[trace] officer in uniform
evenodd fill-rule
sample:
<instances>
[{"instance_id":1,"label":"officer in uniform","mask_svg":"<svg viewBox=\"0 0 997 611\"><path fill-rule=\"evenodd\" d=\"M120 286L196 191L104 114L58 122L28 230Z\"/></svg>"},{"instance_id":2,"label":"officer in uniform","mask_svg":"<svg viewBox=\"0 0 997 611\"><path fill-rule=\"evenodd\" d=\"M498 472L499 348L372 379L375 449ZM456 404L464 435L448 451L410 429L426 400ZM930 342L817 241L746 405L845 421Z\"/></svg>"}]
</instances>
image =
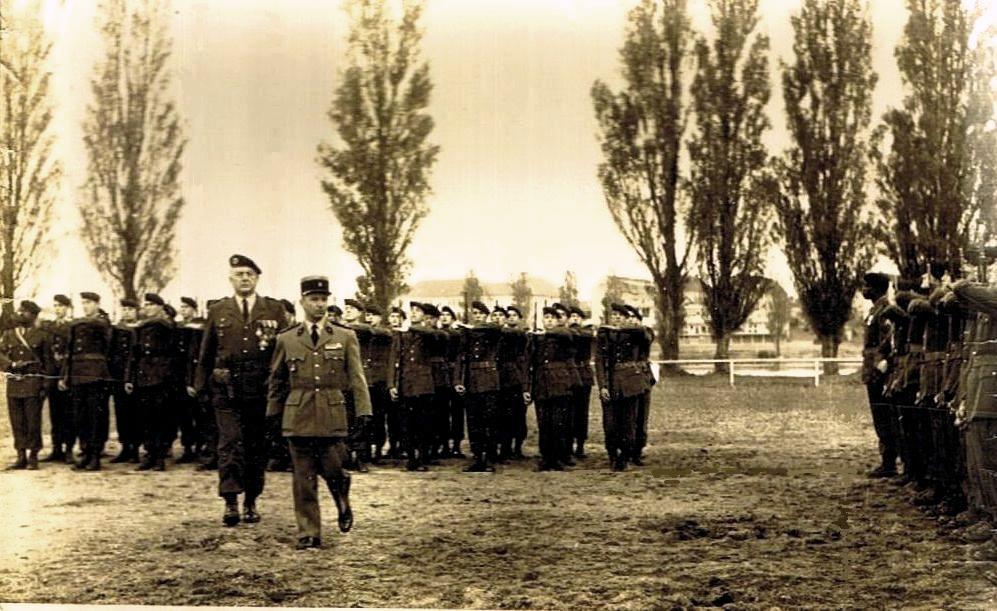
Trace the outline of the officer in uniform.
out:
<instances>
[{"instance_id":1,"label":"officer in uniform","mask_svg":"<svg viewBox=\"0 0 997 611\"><path fill-rule=\"evenodd\" d=\"M118 455L109 462L114 463L139 462L139 449L142 439L137 408L133 396L125 391L125 386L128 363L132 354L134 338L134 329L137 322L138 302L131 299L120 299L121 311L119 321L112 327L112 343L108 361L109 370L112 380L109 384L114 405L116 428L121 449Z\"/></svg>"},{"instance_id":2,"label":"officer in uniform","mask_svg":"<svg viewBox=\"0 0 997 611\"><path fill-rule=\"evenodd\" d=\"M126 371L125 392L134 396L139 415L138 420L146 454L137 469L165 471L165 458L174 438L177 425L172 400L175 396L177 361L175 331L175 324L165 313L165 302L157 293L147 293L144 298L142 321L135 327L133 347Z\"/></svg>"},{"instance_id":3,"label":"officer in uniform","mask_svg":"<svg viewBox=\"0 0 997 611\"><path fill-rule=\"evenodd\" d=\"M55 386L48 398L51 428L51 437L52 449L50 454L43 458L42 462L55 461L73 463L73 449L76 439L76 434L72 402L69 394ZM72 320L70 313L72 309L72 303L68 295L56 294L53 300L53 309L55 313L55 319L44 324L42 328L50 335L50 341L58 370L56 375L62 375L68 353L69 327Z\"/></svg>"},{"instance_id":4,"label":"officer in uniform","mask_svg":"<svg viewBox=\"0 0 997 611\"><path fill-rule=\"evenodd\" d=\"M386 431L387 415L390 408L391 400L387 387L388 364L392 345L392 333L381 322L382 310L374 305L366 305L367 321L371 334L368 345L361 347L365 379L367 380L372 409L372 419L368 422L369 434L368 439L373 446L372 463L380 464L384 454L384 447L387 440Z\"/></svg>"},{"instance_id":5,"label":"officer in uniform","mask_svg":"<svg viewBox=\"0 0 997 611\"><path fill-rule=\"evenodd\" d=\"M522 318L521 311L513 305L506 309L505 324L502 330L501 348L499 357L501 394L499 400L500 410L500 423L498 429L500 436L500 455L504 458L523 458L522 445L526 435L525 426L527 404L523 399L528 383L529 368L528 339L525 329L521 326Z\"/></svg>"},{"instance_id":6,"label":"officer in uniform","mask_svg":"<svg viewBox=\"0 0 997 611\"><path fill-rule=\"evenodd\" d=\"M475 324L463 329L462 360L460 375L455 381L455 390L466 397L465 404L469 439L473 456L473 462L464 468L464 472L495 472L491 463L496 457L496 445L497 402L500 389L498 361L502 331L500 327L488 321L489 309L483 302L476 301L471 304Z\"/></svg>"},{"instance_id":7,"label":"officer in uniform","mask_svg":"<svg viewBox=\"0 0 997 611\"><path fill-rule=\"evenodd\" d=\"M337 506L339 529L348 533L354 520L349 501L350 476L343 467L346 450L343 439L349 435L344 392L352 392L358 420L368 420L372 411L356 336L351 330L325 321L323 316L329 292L329 282L325 276L308 276L301 280L301 304L306 314L306 321L277 336L268 387L267 417L280 418L283 434L288 438L293 465L293 498L298 531L298 550L321 547L321 524L317 490L317 477L321 476L326 482Z\"/></svg>"},{"instance_id":8,"label":"officer in uniform","mask_svg":"<svg viewBox=\"0 0 997 611\"><path fill-rule=\"evenodd\" d=\"M70 323L66 363L59 385L60 390L71 393L75 426L80 442L82 457L76 464L76 470L100 471L100 456L104 447L109 422L107 384L110 379L108 357L111 347L111 324L100 314L99 305L100 297L94 292L85 292L80 294L84 316Z\"/></svg>"},{"instance_id":9,"label":"officer in uniform","mask_svg":"<svg viewBox=\"0 0 997 611\"><path fill-rule=\"evenodd\" d=\"M638 352L638 334L643 335L642 330L625 327L625 317L629 315L629 309L625 304L611 303L610 325L601 326L596 333L596 378L602 403L607 452L614 471L622 471L637 453L638 407L642 395L647 389L647 379L637 358Z\"/></svg>"},{"instance_id":10,"label":"officer in uniform","mask_svg":"<svg viewBox=\"0 0 997 611\"><path fill-rule=\"evenodd\" d=\"M896 460L898 456L897 433L898 426L892 408L883 395L891 348L891 328L883 313L889 304L887 296L890 279L884 274L871 272L864 275L863 297L872 303L872 308L866 318L863 354L862 381L866 385L874 426L879 442L881 464L869 473L869 477L891 477L896 475Z\"/></svg>"},{"instance_id":11,"label":"officer in uniform","mask_svg":"<svg viewBox=\"0 0 997 611\"><path fill-rule=\"evenodd\" d=\"M434 333L423 321L424 313L423 304L412 301L410 305L411 323L407 331L396 331L388 366L388 388L391 399L399 404L399 426L408 458L406 468L410 471L426 471L432 442L430 417L435 388L432 372L432 362Z\"/></svg>"},{"instance_id":12,"label":"officer in uniform","mask_svg":"<svg viewBox=\"0 0 997 611\"><path fill-rule=\"evenodd\" d=\"M440 310L440 327L446 334L446 357L449 375L452 385L447 389L449 407L447 440L448 446L443 453L452 458L467 458L462 451L461 444L465 437L465 410L464 397L455 391L454 381L461 373L461 353L463 341L462 325L457 321L457 317L450 306L444 305Z\"/></svg>"},{"instance_id":13,"label":"officer in uniform","mask_svg":"<svg viewBox=\"0 0 997 611\"><path fill-rule=\"evenodd\" d=\"M543 307L543 331L534 333L530 342L530 379L524 401L534 401L537 417L540 452L539 470L544 471L552 470L561 471L565 465L569 465L570 449L572 397L573 388L579 385L579 377L574 358L575 350L573 333L565 326L566 319L564 311L552 305Z\"/></svg>"},{"instance_id":14,"label":"officer in uniform","mask_svg":"<svg viewBox=\"0 0 997 611\"><path fill-rule=\"evenodd\" d=\"M5 330L0 337L0 369L5 372L7 405L17 458L8 468L37 470L38 466L38 454L42 446L42 404L50 386L49 377L55 374L56 366L48 333L42 330L36 323L41 308L32 301L20 301L13 328Z\"/></svg>"},{"instance_id":15,"label":"officer in uniform","mask_svg":"<svg viewBox=\"0 0 997 611\"><path fill-rule=\"evenodd\" d=\"M910 383L909 364L911 362L910 337L911 318L908 312L909 303L918 296L912 292L915 283L907 279L900 279L897 283L897 290L894 304L890 304L884 311L883 315L892 325L892 346L887 378L884 383L884 397L892 405L894 416L898 424L897 446L904 469L901 485L917 480L915 474L919 472L918 461L920 450L914 442L913 429L905 414L913 405L917 390L917 384Z\"/></svg>"},{"instance_id":16,"label":"officer in uniform","mask_svg":"<svg viewBox=\"0 0 997 611\"><path fill-rule=\"evenodd\" d=\"M643 451L647 443L650 411L650 401L652 388L657 383L650 366L650 352L654 337L653 330L643 325L643 318L639 310L632 305L628 305L627 325L639 331L635 334L637 351L636 360L642 371L646 380L646 389L637 404L637 436L633 455L630 459L635 466L643 466Z\"/></svg>"},{"instance_id":17,"label":"officer in uniform","mask_svg":"<svg viewBox=\"0 0 997 611\"><path fill-rule=\"evenodd\" d=\"M595 334L590 327L583 327L582 323L589 317L581 308L575 306L569 308L569 327L574 335L575 358L574 363L579 375L579 385L572 390L572 430L570 436L569 449L573 449L574 457L579 458L586 458L584 447L588 434L589 408L592 388L594 381L591 360Z\"/></svg>"},{"instance_id":18,"label":"officer in uniform","mask_svg":"<svg viewBox=\"0 0 997 611\"><path fill-rule=\"evenodd\" d=\"M225 500L224 525L233 526L239 523L238 494L245 494L242 520L251 523L260 521L255 502L263 490L266 464L265 423L267 380L276 337L285 315L283 306L275 299L256 295L256 287L261 271L254 261L242 255L233 255L229 260L230 270L229 279L236 294L220 300L209 308L194 385L187 391L192 397L206 389L210 393L218 428L219 495Z\"/></svg>"}]
</instances>

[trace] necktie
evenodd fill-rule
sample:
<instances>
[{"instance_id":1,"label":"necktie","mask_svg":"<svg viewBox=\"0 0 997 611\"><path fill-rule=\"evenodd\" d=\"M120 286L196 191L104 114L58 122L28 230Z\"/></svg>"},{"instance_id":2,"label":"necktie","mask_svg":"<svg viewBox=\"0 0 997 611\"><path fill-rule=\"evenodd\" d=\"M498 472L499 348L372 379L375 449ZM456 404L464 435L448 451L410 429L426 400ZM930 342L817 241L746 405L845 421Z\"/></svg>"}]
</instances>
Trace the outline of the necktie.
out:
<instances>
[{"instance_id":1,"label":"necktie","mask_svg":"<svg viewBox=\"0 0 997 611\"><path fill-rule=\"evenodd\" d=\"M319 334L317 324L312 323L311 338L314 347L317 345L319 338Z\"/></svg>"},{"instance_id":2,"label":"necktie","mask_svg":"<svg viewBox=\"0 0 997 611\"><path fill-rule=\"evenodd\" d=\"M248 304L248 300L244 297L242 300L242 315L244 320L248 320L249 316Z\"/></svg>"}]
</instances>

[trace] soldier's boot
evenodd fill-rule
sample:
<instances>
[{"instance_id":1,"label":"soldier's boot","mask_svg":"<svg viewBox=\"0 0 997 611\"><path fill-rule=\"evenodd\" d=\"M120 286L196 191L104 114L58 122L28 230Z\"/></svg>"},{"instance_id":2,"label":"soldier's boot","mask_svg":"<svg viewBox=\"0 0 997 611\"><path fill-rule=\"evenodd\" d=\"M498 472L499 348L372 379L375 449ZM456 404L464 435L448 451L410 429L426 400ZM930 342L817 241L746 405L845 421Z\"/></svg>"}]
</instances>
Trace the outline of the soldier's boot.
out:
<instances>
[{"instance_id":1,"label":"soldier's boot","mask_svg":"<svg viewBox=\"0 0 997 611\"><path fill-rule=\"evenodd\" d=\"M260 521L261 517L256 508L255 502L256 498L247 495L244 501L243 515L242 520L247 523L256 523Z\"/></svg>"},{"instance_id":2,"label":"soldier's boot","mask_svg":"<svg viewBox=\"0 0 997 611\"><path fill-rule=\"evenodd\" d=\"M349 492L351 484L351 479L348 474L340 480L329 482L329 488L337 508L338 516L338 526L340 531L344 533L351 531L353 523L353 515L349 500Z\"/></svg>"},{"instance_id":3,"label":"soldier's boot","mask_svg":"<svg viewBox=\"0 0 997 611\"><path fill-rule=\"evenodd\" d=\"M38 465L39 460L38 455L38 449L33 449L29 451L27 459L28 459L27 468L29 470L38 470L39 466Z\"/></svg>"},{"instance_id":4,"label":"soldier's boot","mask_svg":"<svg viewBox=\"0 0 997 611\"><path fill-rule=\"evenodd\" d=\"M142 459L136 470L141 471L145 471L153 469L155 465L155 459L151 453L147 453Z\"/></svg>"},{"instance_id":5,"label":"soldier's boot","mask_svg":"<svg viewBox=\"0 0 997 611\"><path fill-rule=\"evenodd\" d=\"M494 468L489 466L483 453L475 453L473 461L471 464L463 468L463 472L473 473L482 472L494 471Z\"/></svg>"},{"instance_id":6,"label":"soldier's boot","mask_svg":"<svg viewBox=\"0 0 997 611\"><path fill-rule=\"evenodd\" d=\"M199 465L197 468L198 471L206 471L217 470L218 466L217 458L215 456L211 456L207 461Z\"/></svg>"},{"instance_id":7,"label":"soldier's boot","mask_svg":"<svg viewBox=\"0 0 997 611\"><path fill-rule=\"evenodd\" d=\"M25 450L17 450L17 457L15 461L6 467L9 470L15 470L26 469L28 465L28 461L27 456Z\"/></svg>"},{"instance_id":8,"label":"soldier's boot","mask_svg":"<svg viewBox=\"0 0 997 611\"><path fill-rule=\"evenodd\" d=\"M153 465L152 470L157 471L165 471L166 469L165 463L165 459L161 456L155 460Z\"/></svg>"},{"instance_id":9,"label":"soldier's boot","mask_svg":"<svg viewBox=\"0 0 997 611\"><path fill-rule=\"evenodd\" d=\"M73 444L67 444L64 455L64 460L66 464L74 464L75 462L74 452L74 448Z\"/></svg>"},{"instance_id":10,"label":"soldier's boot","mask_svg":"<svg viewBox=\"0 0 997 611\"><path fill-rule=\"evenodd\" d=\"M92 454L84 467L84 470L89 471L97 471L101 470L100 459L100 455L97 453Z\"/></svg>"},{"instance_id":11,"label":"soldier's boot","mask_svg":"<svg viewBox=\"0 0 997 611\"><path fill-rule=\"evenodd\" d=\"M456 439L453 443L453 448L451 454L452 457L457 458L466 458L466 455L462 452L461 445L461 441Z\"/></svg>"},{"instance_id":12,"label":"soldier's boot","mask_svg":"<svg viewBox=\"0 0 997 611\"><path fill-rule=\"evenodd\" d=\"M373 457L371 463L377 465L381 464L383 457L383 451L382 446L378 445L374 447Z\"/></svg>"},{"instance_id":13,"label":"soldier's boot","mask_svg":"<svg viewBox=\"0 0 997 611\"><path fill-rule=\"evenodd\" d=\"M175 462L177 464L182 464L195 462L197 459L197 454L192 447L185 446L184 450L182 454Z\"/></svg>"},{"instance_id":14,"label":"soldier's boot","mask_svg":"<svg viewBox=\"0 0 997 611\"><path fill-rule=\"evenodd\" d=\"M267 463L266 470L269 472L273 472L282 471L281 467L280 460L276 458L270 458Z\"/></svg>"},{"instance_id":15,"label":"soldier's boot","mask_svg":"<svg viewBox=\"0 0 997 611\"><path fill-rule=\"evenodd\" d=\"M237 500L237 494L227 494L224 496L225 504L225 509L223 515L223 524L228 527L236 526L241 521Z\"/></svg>"},{"instance_id":16,"label":"soldier's boot","mask_svg":"<svg viewBox=\"0 0 997 611\"><path fill-rule=\"evenodd\" d=\"M623 454L616 457L614 461L613 460L612 470L616 472L621 472L626 470L627 466L627 461Z\"/></svg>"},{"instance_id":17,"label":"soldier's boot","mask_svg":"<svg viewBox=\"0 0 997 611\"><path fill-rule=\"evenodd\" d=\"M578 440L574 454L575 457L581 459L587 458L584 448L584 441Z\"/></svg>"},{"instance_id":18,"label":"soldier's boot","mask_svg":"<svg viewBox=\"0 0 997 611\"><path fill-rule=\"evenodd\" d=\"M355 471L362 473L366 473L370 471L365 460L364 453L362 452L357 452L355 460Z\"/></svg>"},{"instance_id":19,"label":"soldier's boot","mask_svg":"<svg viewBox=\"0 0 997 611\"><path fill-rule=\"evenodd\" d=\"M65 454L63 450L62 444L56 444L51 451L45 458L41 459L41 462L65 462Z\"/></svg>"},{"instance_id":20,"label":"soldier's boot","mask_svg":"<svg viewBox=\"0 0 997 611\"><path fill-rule=\"evenodd\" d=\"M892 478L897 474L895 467L892 467L886 464L883 464L873 469L867 473L867 477L875 479Z\"/></svg>"},{"instance_id":21,"label":"soldier's boot","mask_svg":"<svg viewBox=\"0 0 997 611\"><path fill-rule=\"evenodd\" d=\"M128 462L131 458L133 451L131 444L123 444L121 450L118 455L110 460L109 462L115 464Z\"/></svg>"},{"instance_id":22,"label":"soldier's boot","mask_svg":"<svg viewBox=\"0 0 997 611\"><path fill-rule=\"evenodd\" d=\"M85 469L90 462L90 458L91 458L89 453L84 453L78 460L74 462L73 466L73 470L80 471Z\"/></svg>"}]
</instances>

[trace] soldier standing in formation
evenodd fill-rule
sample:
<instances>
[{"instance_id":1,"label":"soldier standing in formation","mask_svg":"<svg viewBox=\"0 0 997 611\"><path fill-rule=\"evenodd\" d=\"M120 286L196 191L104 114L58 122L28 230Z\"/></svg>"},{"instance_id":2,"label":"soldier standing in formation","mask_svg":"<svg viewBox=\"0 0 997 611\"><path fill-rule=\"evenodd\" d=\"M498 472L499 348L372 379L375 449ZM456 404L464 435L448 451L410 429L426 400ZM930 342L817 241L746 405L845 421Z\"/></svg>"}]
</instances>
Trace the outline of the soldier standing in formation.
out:
<instances>
[{"instance_id":1,"label":"soldier standing in formation","mask_svg":"<svg viewBox=\"0 0 997 611\"><path fill-rule=\"evenodd\" d=\"M448 374L451 384L446 391L447 397L446 402L449 407L447 440L446 455L452 458L466 458L461 446L465 436L465 418L464 397L456 391L456 382L461 370L460 356L463 339L462 327L457 321L456 315L450 306L445 305L440 310L440 329L446 333L446 358Z\"/></svg>"},{"instance_id":2,"label":"soldier standing in formation","mask_svg":"<svg viewBox=\"0 0 997 611\"><path fill-rule=\"evenodd\" d=\"M501 338L501 328L487 321L491 310L483 303L475 300L471 305L475 324L463 329L460 373L454 381L456 391L465 397L465 407L469 440L473 457L471 464L464 468L464 472L495 472L492 463L496 457L496 442L497 402L500 385L498 369L498 351Z\"/></svg>"},{"instance_id":3,"label":"soldier standing in formation","mask_svg":"<svg viewBox=\"0 0 997 611\"><path fill-rule=\"evenodd\" d=\"M500 447L500 455L501 459L523 458L522 445L525 438L525 425L527 404L524 400L524 394L528 386L529 365L528 358L528 336L521 326L522 314L516 306L510 306L506 309L505 324L502 331L500 358L500 384L499 413L500 422L498 426Z\"/></svg>"},{"instance_id":4,"label":"soldier standing in formation","mask_svg":"<svg viewBox=\"0 0 997 611\"><path fill-rule=\"evenodd\" d=\"M407 469L411 471L426 471L431 443L429 420L435 388L432 374L433 332L423 324L424 309L421 303L413 301L410 305L411 323L408 330L395 330L388 368L388 389L392 401L397 403L400 434L407 457Z\"/></svg>"},{"instance_id":5,"label":"soldier standing in formation","mask_svg":"<svg viewBox=\"0 0 997 611\"><path fill-rule=\"evenodd\" d=\"M186 392L180 400L187 403L185 410L191 415L194 444L193 452L199 461L198 470L205 471L217 469L217 458L216 451L218 438L216 421L210 398L206 393L202 392L191 398ZM178 327L180 362L178 369L178 377L183 388L194 387L200 352L200 348L204 337L205 319L197 315L196 301L184 297L182 301L191 310L189 319L184 315L184 322ZM180 307L183 314L184 305Z\"/></svg>"},{"instance_id":6,"label":"soldier standing in formation","mask_svg":"<svg viewBox=\"0 0 997 611\"><path fill-rule=\"evenodd\" d=\"M229 260L230 270L229 279L236 294L220 300L209 309L199 356L194 386L187 389L191 397L202 391L209 391L218 426L219 493L226 503L222 521L227 527L239 524L238 494L244 494L243 520L252 524L261 520L256 508L256 500L263 490L267 458L265 439L266 388L275 337L284 318L284 308L277 300L257 295L256 288L261 270L250 258L234 254Z\"/></svg>"},{"instance_id":7,"label":"soldier standing in formation","mask_svg":"<svg viewBox=\"0 0 997 611\"><path fill-rule=\"evenodd\" d=\"M883 315L888 306L887 293L890 279L884 274L871 272L864 275L863 297L872 303L872 308L866 318L865 337L863 352L862 380L867 389L874 427L879 441L881 464L869 474L874 477L891 477L896 475L896 460L898 456L897 439L897 431L899 427L894 410L883 394L890 351L890 331L888 319Z\"/></svg>"},{"instance_id":8,"label":"soldier standing in formation","mask_svg":"<svg viewBox=\"0 0 997 611\"><path fill-rule=\"evenodd\" d=\"M53 388L49 398L52 449L49 455L44 458L42 462L63 461L69 463L73 462L73 448L76 438L73 408L68 392L58 387ZM52 348L58 369L56 375L62 376L68 354L69 328L71 317L72 303L68 295L56 294L53 300L53 308L55 319L43 325L43 329L50 334L52 341Z\"/></svg>"},{"instance_id":9,"label":"soldier standing in formation","mask_svg":"<svg viewBox=\"0 0 997 611\"><path fill-rule=\"evenodd\" d=\"M613 470L622 472L638 453L638 410L641 397L647 390L647 379L638 358L639 352L639 335L643 335L643 330L624 326L626 317L631 313L624 304L611 304L610 325L600 327L597 333L596 377L603 406L604 428L606 436L606 447Z\"/></svg>"},{"instance_id":10,"label":"soldier standing in formation","mask_svg":"<svg viewBox=\"0 0 997 611\"><path fill-rule=\"evenodd\" d=\"M582 323L590 316L580 308L576 306L569 308L569 327L574 334L575 354L574 362L579 376L579 384L572 390L572 412L571 416L572 428L569 441L569 446L576 458L587 458L584 447L588 434L589 408L594 377L591 364L592 350L594 342L594 332L588 327L583 327Z\"/></svg>"},{"instance_id":11,"label":"soldier standing in formation","mask_svg":"<svg viewBox=\"0 0 997 611\"><path fill-rule=\"evenodd\" d=\"M349 435L344 392L352 392L357 419L366 421L372 411L356 336L350 329L327 322L324 317L329 290L328 278L322 276L310 276L301 280L301 302L307 321L279 334L270 369L267 416L280 419L283 434L288 438L293 465L293 488L295 512L298 529L298 550L321 547L321 523L317 492L317 477L321 476L326 482L337 506L339 529L345 533L352 527L353 516L349 501L350 476L343 467L346 451L344 440Z\"/></svg>"},{"instance_id":12,"label":"soldier standing in formation","mask_svg":"<svg viewBox=\"0 0 997 611\"><path fill-rule=\"evenodd\" d=\"M367 472L366 463L370 461L370 445L368 441L368 432L360 428L361 422L356 416L351 392L345 392L347 414L350 431L347 442L347 448L349 453L348 466L360 472ZM343 309L342 324L356 333L359 341L361 334L364 338L362 342L367 343L371 336L371 331L365 320L365 306L356 299L345 299Z\"/></svg>"},{"instance_id":13,"label":"soldier standing in formation","mask_svg":"<svg viewBox=\"0 0 997 611\"><path fill-rule=\"evenodd\" d=\"M128 363L132 353L134 329L138 318L138 302L131 299L121 299L119 303L121 307L119 320L112 328L112 343L108 361L108 367L112 380L109 384L114 405L115 420L119 442L121 446L120 453L109 462L113 463L139 462L139 448L142 442L139 418L134 396L126 392L125 385Z\"/></svg>"},{"instance_id":14,"label":"soldier standing in formation","mask_svg":"<svg viewBox=\"0 0 997 611\"><path fill-rule=\"evenodd\" d=\"M369 305L366 310L370 336L366 347L361 344L361 356L363 360L364 374L368 384L368 393L371 400L372 416L368 424L367 452L373 463L380 463L384 455L384 447L387 440L386 430L387 416L391 401L387 386L388 366L392 343L392 333L381 324L382 312L377 306Z\"/></svg>"},{"instance_id":15,"label":"soldier standing in formation","mask_svg":"<svg viewBox=\"0 0 997 611\"><path fill-rule=\"evenodd\" d=\"M36 322L41 308L32 301L21 301L12 328L4 331L0 339L0 367L6 374L6 394L8 410L17 458L7 469L38 469L38 454L42 446L42 403L51 386L50 379L57 370L48 333L42 330Z\"/></svg>"},{"instance_id":16,"label":"soldier standing in formation","mask_svg":"<svg viewBox=\"0 0 997 611\"><path fill-rule=\"evenodd\" d=\"M449 420L450 416L449 391L452 386L450 369L447 360L448 335L445 330L438 328L438 323L441 313L437 307L430 303L423 303L423 309L425 316L424 324L431 330L431 354L430 361L434 387L434 392L429 415L429 424L431 439L431 445L429 459L431 465L439 464L440 459L449 456Z\"/></svg>"},{"instance_id":17,"label":"soldier standing in formation","mask_svg":"<svg viewBox=\"0 0 997 611\"><path fill-rule=\"evenodd\" d=\"M571 417L573 389L579 385L579 378L574 358L574 336L563 324L563 311L554 306L544 306L543 311L543 332L533 332L530 341L530 373L528 390L522 399L535 403L540 451L539 471L561 471L570 456L569 440L571 436Z\"/></svg>"},{"instance_id":18,"label":"soldier standing in formation","mask_svg":"<svg viewBox=\"0 0 997 611\"><path fill-rule=\"evenodd\" d=\"M645 389L637 403L636 424L637 428L634 451L630 461L637 466L643 466L643 451L647 443L650 412L650 402L652 389L656 381L650 366L650 352L654 337L653 330L643 325L643 318L639 310L633 306L628 306L627 324L638 330L636 337L636 359L645 379Z\"/></svg>"}]
</instances>

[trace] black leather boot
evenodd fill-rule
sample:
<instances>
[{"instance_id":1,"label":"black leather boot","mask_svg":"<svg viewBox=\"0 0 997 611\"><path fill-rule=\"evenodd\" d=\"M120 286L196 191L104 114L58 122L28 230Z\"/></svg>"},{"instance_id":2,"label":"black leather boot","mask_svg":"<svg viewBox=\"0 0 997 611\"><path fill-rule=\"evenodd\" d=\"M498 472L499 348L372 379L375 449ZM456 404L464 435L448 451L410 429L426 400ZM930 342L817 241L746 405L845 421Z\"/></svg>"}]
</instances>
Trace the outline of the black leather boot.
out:
<instances>
[{"instance_id":1,"label":"black leather boot","mask_svg":"<svg viewBox=\"0 0 997 611\"><path fill-rule=\"evenodd\" d=\"M6 467L9 470L15 470L26 469L28 465L28 462L25 450L17 450L17 457L15 461Z\"/></svg>"}]
</instances>

